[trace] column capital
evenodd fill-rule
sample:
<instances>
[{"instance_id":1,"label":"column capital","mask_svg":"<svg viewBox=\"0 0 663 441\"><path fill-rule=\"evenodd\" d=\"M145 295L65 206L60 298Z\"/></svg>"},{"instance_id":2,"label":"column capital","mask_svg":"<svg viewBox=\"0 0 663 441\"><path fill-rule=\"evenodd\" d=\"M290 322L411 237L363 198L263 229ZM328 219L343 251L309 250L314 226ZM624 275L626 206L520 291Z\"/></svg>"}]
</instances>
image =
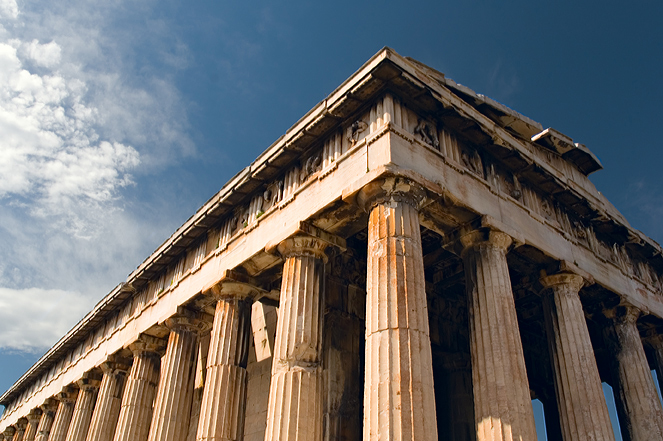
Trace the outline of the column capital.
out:
<instances>
[{"instance_id":1,"label":"column capital","mask_svg":"<svg viewBox=\"0 0 663 441\"><path fill-rule=\"evenodd\" d=\"M400 202L408 204L419 210L426 200L426 192L424 187L414 181L407 178L396 176L385 177L380 178L365 185L357 194L355 199L357 204L361 208L368 213L378 204L393 202Z\"/></svg>"},{"instance_id":2,"label":"column capital","mask_svg":"<svg viewBox=\"0 0 663 441\"><path fill-rule=\"evenodd\" d=\"M458 228L447 235L445 241L444 248L462 257L466 251L479 246L490 246L502 249L506 251L512 246L519 246L525 243L525 237L517 231L490 216L482 216L477 218L473 221Z\"/></svg>"},{"instance_id":3,"label":"column capital","mask_svg":"<svg viewBox=\"0 0 663 441\"><path fill-rule=\"evenodd\" d=\"M613 308L604 311L605 317L612 321L616 325L632 324L635 325L638 319L642 313L642 310L632 305L628 304L623 304Z\"/></svg>"},{"instance_id":4,"label":"column capital","mask_svg":"<svg viewBox=\"0 0 663 441\"><path fill-rule=\"evenodd\" d=\"M285 259L291 256L304 255L313 256L322 259L325 263L328 259L324 251L331 246L342 250L346 250L346 241L339 237L314 226L306 222L299 222L291 232L288 238L277 243L270 243L264 248L267 252L273 254L278 253Z\"/></svg>"},{"instance_id":5,"label":"column capital","mask_svg":"<svg viewBox=\"0 0 663 441\"><path fill-rule=\"evenodd\" d=\"M101 383L102 377L101 375L95 372L86 372L80 380L76 381L78 386L81 391L98 389Z\"/></svg>"},{"instance_id":6,"label":"column capital","mask_svg":"<svg viewBox=\"0 0 663 441\"><path fill-rule=\"evenodd\" d=\"M574 263L564 260L559 260L541 270L540 275L540 283L546 288L550 288L555 286L568 285L578 291L584 286L588 286L594 284L594 279L591 274L581 269ZM578 282L577 276L582 279L582 284L577 288Z\"/></svg>"},{"instance_id":7,"label":"column capital","mask_svg":"<svg viewBox=\"0 0 663 441\"><path fill-rule=\"evenodd\" d=\"M40 407L42 413L54 415L57 410L58 404L58 400L54 398L48 398Z\"/></svg>"},{"instance_id":8,"label":"column capital","mask_svg":"<svg viewBox=\"0 0 663 441\"><path fill-rule=\"evenodd\" d=\"M65 386L55 397L58 401L64 404L71 404L75 403L78 393L78 389L71 386Z\"/></svg>"},{"instance_id":9,"label":"column capital","mask_svg":"<svg viewBox=\"0 0 663 441\"><path fill-rule=\"evenodd\" d=\"M5 437L8 437L8 439L12 439L11 438L14 434L16 432L16 428L12 426L8 426L10 427L7 427L3 433L4 433Z\"/></svg>"},{"instance_id":10,"label":"column capital","mask_svg":"<svg viewBox=\"0 0 663 441\"><path fill-rule=\"evenodd\" d=\"M27 421L34 426L38 424L43 412L40 408L36 408L32 410L26 416Z\"/></svg>"},{"instance_id":11,"label":"column capital","mask_svg":"<svg viewBox=\"0 0 663 441\"><path fill-rule=\"evenodd\" d=\"M141 353L152 353L160 357L164 352L167 344L165 340L152 336L147 334L141 333L135 341L126 346L130 350L131 350L134 356Z\"/></svg>"},{"instance_id":12,"label":"column capital","mask_svg":"<svg viewBox=\"0 0 663 441\"><path fill-rule=\"evenodd\" d=\"M209 329L211 324L204 320L201 313L193 311L184 307L180 306L175 314L164 321L164 325L172 331L183 330L200 333Z\"/></svg>"},{"instance_id":13,"label":"column capital","mask_svg":"<svg viewBox=\"0 0 663 441\"><path fill-rule=\"evenodd\" d=\"M110 355L107 360L101 363L100 367L104 375L121 374L125 374L130 369L131 365L131 360L115 355Z\"/></svg>"},{"instance_id":14,"label":"column capital","mask_svg":"<svg viewBox=\"0 0 663 441\"><path fill-rule=\"evenodd\" d=\"M576 274L570 273L558 273L551 275L543 275L540 279L540 283L546 288L552 288L556 286L567 286L571 288L577 294L584 285L585 287L586 280L581 276Z\"/></svg>"},{"instance_id":15,"label":"column capital","mask_svg":"<svg viewBox=\"0 0 663 441\"><path fill-rule=\"evenodd\" d=\"M259 283L252 277L234 270L224 270L221 279L210 287L203 289L203 294L214 299L214 301L229 299L250 299L254 300L263 296L266 292L262 288L258 287Z\"/></svg>"}]
</instances>

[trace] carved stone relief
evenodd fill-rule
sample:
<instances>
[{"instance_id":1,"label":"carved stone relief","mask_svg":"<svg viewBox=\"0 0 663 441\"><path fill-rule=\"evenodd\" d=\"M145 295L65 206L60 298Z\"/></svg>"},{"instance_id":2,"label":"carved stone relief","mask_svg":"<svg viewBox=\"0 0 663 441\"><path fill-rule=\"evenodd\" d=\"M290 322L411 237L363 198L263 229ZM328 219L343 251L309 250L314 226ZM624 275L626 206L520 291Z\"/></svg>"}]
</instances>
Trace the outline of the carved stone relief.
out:
<instances>
[{"instance_id":1,"label":"carved stone relief","mask_svg":"<svg viewBox=\"0 0 663 441\"><path fill-rule=\"evenodd\" d=\"M465 149L461 154L461 160L464 166L470 171L479 177L484 178L484 173L482 161L481 157L475 148L470 154Z\"/></svg>"},{"instance_id":2,"label":"carved stone relief","mask_svg":"<svg viewBox=\"0 0 663 441\"><path fill-rule=\"evenodd\" d=\"M358 141L361 133L365 131L368 127L367 123L361 120L356 120L348 129L347 138L351 145L355 145Z\"/></svg>"},{"instance_id":3,"label":"carved stone relief","mask_svg":"<svg viewBox=\"0 0 663 441\"><path fill-rule=\"evenodd\" d=\"M417 125L414 130L414 134L418 135L423 142L432 146L436 149L440 151L440 146L436 127L428 121L422 120L420 119Z\"/></svg>"},{"instance_id":4,"label":"carved stone relief","mask_svg":"<svg viewBox=\"0 0 663 441\"><path fill-rule=\"evenodd\" d=\"M304 163L301 169L300 174L300 182L302 183L306 181L306 179L316 172L321 168L322 161L322 157L321 152L317 152L308 158Z\"/></svg>"},{"instance_id":5,"label":"carved stone relief","mask_svg":"<svg viewBox=\"0 0 663 441\"><path fill-rule=\"evenodd\" d=\"M513 187L510 191L510 197L511 195L514 199L519 200L522 198L522 188L520 183L515 173L512 177Z\"/></svg>"}]
</instances>

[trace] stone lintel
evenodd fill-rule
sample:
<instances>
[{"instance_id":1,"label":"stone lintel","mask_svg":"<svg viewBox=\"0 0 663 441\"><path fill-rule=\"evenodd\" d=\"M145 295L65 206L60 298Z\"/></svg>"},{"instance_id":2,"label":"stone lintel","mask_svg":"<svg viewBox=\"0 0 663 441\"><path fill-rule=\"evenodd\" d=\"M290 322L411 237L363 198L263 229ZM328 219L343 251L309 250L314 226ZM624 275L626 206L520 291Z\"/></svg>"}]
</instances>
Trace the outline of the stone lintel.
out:
<instances>
[{"instance_id":1,"label":"stone lintel","mask_svg":"<svg viewBox=\"0 0 663 441\"><path fill-rule=\"evenodd\" d=\"M449 251L460 256L466 248L478 243L485 242L492 242L507 249L510 247L514 248L522 245L526 242L525 238L521 233L490 216L485 215L477 218L473 221L460 227L445 236L443 247Z\"/></svg>"}]
</instances>

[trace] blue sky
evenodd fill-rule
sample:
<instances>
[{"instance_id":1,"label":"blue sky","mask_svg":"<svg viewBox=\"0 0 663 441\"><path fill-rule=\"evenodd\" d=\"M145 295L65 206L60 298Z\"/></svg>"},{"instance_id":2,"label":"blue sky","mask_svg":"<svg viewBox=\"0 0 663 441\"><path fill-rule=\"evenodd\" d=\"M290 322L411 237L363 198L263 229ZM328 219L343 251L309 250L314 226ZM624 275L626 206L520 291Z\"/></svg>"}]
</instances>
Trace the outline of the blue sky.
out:
<instances>
[{"instance_id":1,"label":"blue sky","mask_svg":"<svg viewBox=\"0 0 663 441\"><path fill-rule=\"evenodd\" d=\"M542 2L521 1L409 2L241 2L149 0L0 0L0 301L0 390L5 389L105 294L111 290L219 188L384 45L444 72L447 76L587 145L601 160L606 169L591 176L594 183L638 229L663 243L663 184L660 164L663 158L660 139L663 53L663 5L660 1Z\"/></svg>"}]
</instances>

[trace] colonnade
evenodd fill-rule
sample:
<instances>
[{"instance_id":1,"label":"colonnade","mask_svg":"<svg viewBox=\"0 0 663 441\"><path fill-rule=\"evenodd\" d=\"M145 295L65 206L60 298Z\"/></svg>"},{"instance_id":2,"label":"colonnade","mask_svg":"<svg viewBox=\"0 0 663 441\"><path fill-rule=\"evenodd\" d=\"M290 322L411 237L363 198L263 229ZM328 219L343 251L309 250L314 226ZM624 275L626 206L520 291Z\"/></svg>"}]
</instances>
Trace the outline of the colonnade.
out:
<instances>
[{"instance_id":1,"label":"colonnade","mask_svg":"<svg viewBox=\"0 0 663 441\"><path fill-rule=\"evenodd\" d=\"M357 203L369 214L368 239L363 440L367 441L392 440L434 441L438 439L422 247L418 212L426 192L416 183L400 178L387 178L367 185L356 196ZM190 422L198 338L209 327L197 312L182 307L164 323L169 331L167 342L145 334L129 345L134 360L110 357L97 371L88 374L4 431L4 441L179 441L187 439ZM536 440L529 385L506 256L514 242L514 235L491 224L457 230L450 245L464 262L468 306L475 421L478 440ZM265 441L290 440L323 440L323 381L322 348L325 266L329 248L344 249L345 240L310 226L274 247L284 260L278 322L273 358ZM579 294L592 277L568 267L559 273L542 275L543 308L553 369L558 412L564 441L614 440L598 369ZM243 437L246 396L251 304L263 291L253 279L242 273L229 271L204 293L215 308L196 441L240 441ZM621 422L632 441L663 440L663 409L657 395L636 324L640 311L627 305L608 314L611 324L606 331L615 359L617 405ZM663 342L659 341L655 354L659 366L663 361Z\"/></svg>"}]
</instances>

